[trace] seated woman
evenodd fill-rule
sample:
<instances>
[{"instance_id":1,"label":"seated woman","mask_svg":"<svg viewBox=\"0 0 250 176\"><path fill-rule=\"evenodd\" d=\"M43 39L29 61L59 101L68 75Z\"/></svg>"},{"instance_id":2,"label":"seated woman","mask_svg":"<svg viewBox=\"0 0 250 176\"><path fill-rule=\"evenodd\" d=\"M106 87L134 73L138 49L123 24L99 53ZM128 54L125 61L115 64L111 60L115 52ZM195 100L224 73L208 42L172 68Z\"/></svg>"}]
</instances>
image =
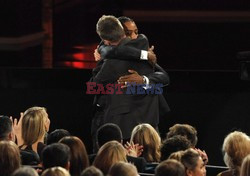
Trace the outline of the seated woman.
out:
<instances>
[{"instance_id":1,"label":"seated woman","mask_svg":"<svg viewBox=\"0 0 250 176\"><path fill-rule=\"evenodd\" d=\"M108 172L109 170L112 165L121 161L127 162L126 155L126 150L122 145L122 144L116 141L112 141L105 143L99 150L92 165L98 168L102 171L104 175L108 174Z\"/></svg>"},{"instance_id":2,"label":"seated woman","mask_svg":"<svg viewBox=\"0 0 250 176\"><path fill-rule=\"evenodd\" d=\"M241 167L240 176L249 176L250 174L250 154L246 156L243 161Z\"/></svg>"},{"instance_id":3,"label":"seated woman","mask_svg":"<svg viewBox=\"0 0 250 176\"><path fill-rule=\"evenodd\" d=\"M240 176L240 170L243 159L250 153L250 140L249 136L242 132L238 131L234 131L234 132L229 133L224 140L222 150L223 155L224 153L224 160L225 164L229 167L229 170L219 173L218 176Z\"/></svg>"},{"instance_id":4,"label":"seated woman","mask_svg":"<svg viewBox=\"0 0 250 176\"><path fill-rule=\"evenodd\" d=\"M21 164L20 155L19 150L17 146L14 142L10 141L0 141L0 175L3 176L10 176L13 172L19 168L20 168Z\"/></svg>"},{"instance_id":5,"label":"seated woman","mask_svg":"<svg viewBox=\"0 0 250 176\"><path fill-rule=\"evenodd\" d=\"M139 175L137 170L135 166L133 164L124 162L120 161L122 162L115 163L110 169L108 175L111 176L137 176Z\"/></svg>"},{"instance_id":6,"label":"seated woman","mask_svg":"<svg viewBox=\"0 0 250 176\"><path fill-rule=\"evenodd\" d=\"M70 176L69 172L64 168L60 167L53 167L46 169L42 174L41 176Z\"/></svg>"},{"instance_id":7,"label":"seated woman","mask_svg":"<svg viewBox=\"0 0 250 176\"><path fill-rule=\"evenodd\" d=\"M155 176L185 176L185 169L183 165L184 164L182 164L178 161L174 159L169 159L165 160L158 165L155 170Z\"/></svg>"},{"instance_id":8,"label":"seated woman","mask_svg":"<svg viewBox=\"0 0 250 176\"><path fill-rule=\"evenodd\" d=\"M101 170L97 168L94 166L90 166L88 167L82 171L81 175L79 176L104 176Z\"/></svg>"},{"instance_id":9,"label":"seated woman","mask_svg":"<svg viewBox=\"0 0 250 176\"><path fill-rule=\"evenodd\" d=\"M131 143L142 145L143 147L142 157L144 157L148 163L157 162L161 161L160 160L160 150L161 140L159 135L155 129L149 124L144 123L144 124L137 125L132 131L130 143L133 144Z\"/></svg>"},{"instance_id":10,"label":"seated woman","mask_svg":"<svg viewBox=\"0 0 250 176\"><path fill-rule=\"evenodd\" d=\"M61 143L62 143L66 145L70 148L71 157L70 158L70 172L71 176L79 176L84 169L89 166L89 161L88 156L84 143L78 137L74 136L66 136L68 137L64 137L58 142Z\"/></svg>"},{"instance_id":11,"label":"seated woman","mask_svg":"<svg viewBox=\"0 0 250 176\"><path fill-rule=\"evenodd\" d=\"M176 160L180 162L181 161L181 157L182 157L184 151L176 151L178 152L173 152L168 158L168 159L172 159Z\"/></svg>"},{"instance_id":12,"label":"seated woman","mask_svg":"<svg viewBox=\"0 0 250 176\"><path fill-rule=\"evenodd\" d=\"M14 125L15 133L17 137L17 143L21 151L22 160L22 164L25 165L34 165L39 164L40 161L39 156L41 156L41 152L44 147L45 147L44 140L46 132L48 132L50 124L50 119L49 121L48 115L45 108L43 107L33 107L28 109L27 109L21 117L18 124L17 125L14 121Z\"/></svg>"},{"instance_id":13,"label":"seated woman","mask_svg":"<svg viewBox=\"0 0 250 176\"><path fill-rule=\"evenodd\" d=\"M186 176L206 176L206 171L205 164L202 158L199 153L195 150L190 148L190 149L185 150L182 154L181 158L181 162L184 166L185 168Z\"/></svg>"},{"instance_id":14,"label":"seated woman","mask_svg":"<svg viewBox=\"0 0 250 176\"><path fill-rule=\"evenodd\" d=\"M11 176L39 176L37 171L33 168L29 166L23 166L21 167L14 172Z\"/></svg>"}]
</instances>

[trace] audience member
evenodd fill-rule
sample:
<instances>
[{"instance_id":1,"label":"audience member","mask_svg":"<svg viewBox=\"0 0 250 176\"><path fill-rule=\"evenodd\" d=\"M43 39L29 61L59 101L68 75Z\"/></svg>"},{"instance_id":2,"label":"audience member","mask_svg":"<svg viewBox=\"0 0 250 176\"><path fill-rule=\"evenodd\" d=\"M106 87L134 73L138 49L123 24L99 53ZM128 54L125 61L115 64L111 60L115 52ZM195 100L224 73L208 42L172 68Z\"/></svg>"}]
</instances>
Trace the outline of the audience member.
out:
<instances>
[{"instance_id":1,"label":"audience member","mask_svg":"<svg viewBox=\"0 0 250 176\"><path fill-rule=\"evenodd\" d=\"M191 147L191 145L190 141L186 138L182 136L178 135L174 136L169 138L167 138L163 141L160 149L161 153L161 161L168 159L169 156L173 153L179 151L183 151Z\"/></svg>"},{"instance_id":2,"label":"audience member","mask_svg":"<svg viewBox=\"0 0 250 176\"><path fill-rule=\"evenodd\" d=\"M114 140L120 143L122 143L122 133L120 128L118 125L111 123L107 123L103 125L97 130L97 140L96 140L98 148L98 150L100 145L100 147L107 142ZM131 145L131 148L127 150L127 158L128 162L130 162L134 164L139 172L144 172L146 165L146 160L142 157L138 157L140 154L142 150L141 146L140 146L136 144L135 145ZM91 164L96 156L96 154L93 154L89 156L90 162Z\"/></svg>"},{"instance_id":3,"label":"audience member","mask_svg":"<svg viewBox=\"0 0 250 176\"><path fill-rule=\"evenodd\" d=\"M89 166L91 167L88 167L82 171L82 172L80 176L104 176L101 170L99 169L94 166Z\"/></svg>"},{"instance_id":4,"label":"audience member","mask_svg":"<svg viewBox=\"0 0 250 176\"><path fill-rule=\"evenodd\" d=\"M190 142L193 148L195 148L196 145L198 141L197 133L196 129L192 126L187 124L177 124L173 125L173 126L169 128L169 132L167 134L166 138L169 138L174 136L179 135L186 137Z\"/></svg>"},{"instance_id":5,"label":"audience member","mask_svg":"<svg viewBox=\"0 0 250 176\"><path fill-rule=\"evenodd\" d=\"M243 161L241 167L240 176L250 176L250 154L246 156Z\"/></svg>"},{"instance_id":6,"label":"audience member","mask_svg":"<svg viewBox=\"0 0 250 176\"><path fill-rule=\"evenodd\" d=\"M202 152L201 150L196 148L196 147L198 140L197 133L196 129L192 126L188 124L176 124L169 128L169 132L167 134L166 138L168 138L172 137L176 135L180 135L185 137L190 141L191 145L191 147L195 149L200 154L202 158L206 165L208 162L208 157L205 151L203 150Z\"/></svg>"},{"instance_id":7,"label":"audience member","mask_svg":"<svg viewBox=\"0 0 250 176\"><path fill-rule=\"evenodd\" d=\"M87 167L89 166L89 161L87 152L84 144L82 141L82 140L75 136L65 136L67 137L63 137L59 142L67 145L70 149L71 154L70 163L70 172L71 176L79 176L82 171Z\"/></svg>"},{"instance_id":8,"label":"audience member","mask_svg":"<svg viewBox=\"0 0 250 176\"><path fill-rule=\"evenodd\" d=\"M20 153L18 148L16 144L14 142L10 141L0 141L0 175L3 176L10 176L14 171L18 169L21 165Z\"/></svg>"},{"instance_id":9,"label":"audience member","mask_svg":"<svg viewBox=\"0 0 250 176\"><path fill-rule=\"evenodd\" d=\"M167 159L169 160L166 160L160 163L156 168L155 172L155 176L183 176L187 175L185 173L185 166L184 168L183 164L176 160L172 159Z\"/></svg>"},{"instance_id":10,"label":"audience member","mask_svg":"<svg viewBox=\"0 0 250 176\"><path fill-rule=\"evenodd\" d=\"M107 174L111 166L116 163L120 161L122 161L127 162L126 155L126 150L122 145L122 144L116 141L110 141L106 143L99 149L99 150L93 163L93 165L101 170L104 174L105 175Z\"/></svg>"},{"instance_id":11,"label":"audience member","mask_svg":"<svg viewBox=\"0 0 250 176\"><path fill-rule=\"evenodd\" d=\"M181 158L183 154L184 151L176 151L178 152L173 152L169 157L168 159L174 159L181 162Z\"/></svg>"},{"instance_id":12,"label":"audience member","mask_svg":"<svg viewBox=\"0 0 250 176\"><path fill-rule=\"evenodd\" d=\"M181 162L184 166L186 170L185 171L186 175L189 176L206 176L206 170L205 165L199 153L195 150L191 148L184 151L181 157Z\"/></svg>"},{"instance_id":13,"label":"audience member","mask_svg":"<svg viewBox=\"0 0 250 176\"><path fill-rule=\"evenodd\" d=\"M110 169L108 175L111 176L138 176L138 173L136 168L133 164L124 162L120 161L122 162L115 163Z\"/></svg>"},{"instance_id":14,"label":"audience member","mask_svg":"<svg viewBox=\"0 0 250 176\"><path fill-rule=\"evenodd\" d=\"M153 162L159 162L160 160L160 150L161 140L159 135L155 129L149 124L144 123L144 124L137 125L132 131L130 143L138 144L143 146L143 150L142 155L146 160L146 161L150 163Z\"/></svg>"},{"instance_id":15,"label":"audience member","mask_svg":"<svg viewBox=\"0 0 250 176\"><path fill-rule=\"evenodd\" d=\"M59 141L59 140L66 136L70 136L70 134L67 130L63 129L57 129L48 134L47 139L47 145L54 143L60 142Z\"/></svg>"},{"instance_id":16,"label":"audience member","mask_svg":"<svg viewBox=\"0 0 250 176\"><path fill-rule=\"evenodd\" d=\"M97 138L96 142L97 140L97 145L98 149L107 142L112 141L110 140L114 140L120 143L122 143L122 133L120 127L118 125L111 123L107 123L103 125L99 128L98 127L96 138Z\"/></svg>"},{"instance_id":17,"label":"audience member","mask_svg":"<svg viewBox=\"0 0 250 176\"><path fill-rule=\"evenodd\" d=\"M14 141L14 139L15 139L13 130L12 123L11 119L7 116L0 116L0 141L5 140L9 140Z\"/></svg>"},{"instance_id":18,"label":"audience member","mask_svg":"<svg viewBox=\"0 0 250 176\"><path fill-rule=\"evenodd\" d=\"M121 144L123 143L123 139L122 132L120 128L117 124L111 123L107 123L103 125L97 130L97 141L96 139L97 144L96 145L98 148L99 150L100 146L101 146L107 142L113 140L120 142ZM140 146L137 144L130 145L128 143L124 145L129 145L127 148L127 154L130 156L137 157L141 155L142 150L142 146Z\"/></svg>"},{"instance_id":19,"label":"audience member","mask_svg":"<svg viewBox=\"0 0 250 176\"><path fill-rule=\"evenodd\" d=\"M20 149L21 149L22 163L26 165L37 164L41 161L40 160L37 155L41 156L41 152L44 147L45 147L44 140L46 132L48 132L50 124L50 119L49 121L48 115L45 108L43 107L33 107L28 109L23 114L22 113L18 124L16 118L14 121L14 125L15 133L17 137L17 143ZM34 158L34 161L31 159Z\"/></svg>"},{"instance_id":20,"label":"audience member","mask_svg":"<svg viewBox=\"0 0 250 176\"><path fill-rule=\"evenodd\" d=\"M69 172L64 168L60 167L51 167L53 168L49 168L44 171L41 176L70 176Z\"/></svg>"},{"instance_id":21,"label":"audience member","mask_svg":"<svg viewBox=\"0 0 250 176\"><path fill-rule=\"evenodd\" d=\"M42 164L44 169L46 169L52 167L59 166L64 168L68 170L70 169L70 149L67 145L60 143L53 143L55 144L51 144L47 146L46 146L42 152Z\"/></svg>"},{"instance_id":22,"label":"audience member","mask_svg":"<svg viewBox=\"0 0 250 176\"><path fill-rule=\"evenodd\" d=\"M24 166L22 167L21 167L14 172L11 176L38 176L38 175L37 171L33 168L28 166Z\"/></svg>"},{"instance_id":23,"label":"audience member","mask_svg":"<svg viewBox=\"0 0 250 176\"><path fill-rule=\"evenodd\" d=\"M230 133L225 137L222 148L222 152L224 155L224 160L225 164L229 167L229 170L219 173L218 176L240 176L240 168L243 160L249 153L250 155L250 140L249 136L242 132L238 131L235 131Z\"/></svg>"}]
</instances>

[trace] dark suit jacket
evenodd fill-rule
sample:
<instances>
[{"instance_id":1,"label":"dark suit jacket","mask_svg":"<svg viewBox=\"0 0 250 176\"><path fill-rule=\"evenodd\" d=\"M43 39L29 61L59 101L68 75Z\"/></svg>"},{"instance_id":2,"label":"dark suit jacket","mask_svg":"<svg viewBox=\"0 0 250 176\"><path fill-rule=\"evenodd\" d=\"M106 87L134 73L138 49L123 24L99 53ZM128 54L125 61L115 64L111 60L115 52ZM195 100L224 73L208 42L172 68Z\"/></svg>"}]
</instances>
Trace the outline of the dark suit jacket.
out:
<instances>
[{"instance_id":1,"label":"dark suit jacket","mask_svg":"<svg viewBox=\"0 0 250 176\"><path fill-rule=\"evenodd\" d=\"M148 44L146 36L142 34L139 34L138 38L136 40L132 40L123 45L119 45L115 47L106 46L101 42L99 46L102 47L100 48L105 47L106 48L100 51L102 56L102 58L114 59L121 59L140 60L141 51L142 50L137 48L144 48L146 51L148 48ZM166 71L161 67L157 64L156 64L154 68L154 72L144 75L149 78L150 84L155 84L160 83L166 86L169 84L169 77ZM165 116L170 110L170 109L162 93L159 95L159 109L160 117L165 117ZM100 95L96 95L94 99L94 106L95 108L98 103L98 108L102 108L101 109L105 108L105 105L106 101L105 96ZM104 63L104 59L101 59L97 64L96 68L94 68L92 73L94 78L100 70L103 63ZM136 46L138 45L138 42L140 46Z\"/></svg>"},{"instance_id":2,"label":"dark suit jacket","mask_svg":"<svg viewBox=\"0 0 250 176\"><path fill-rule=\"evenodd\" d=\"M126 90L123 90L124 94L116 95L118 94L106 95L106 106L104 118L104 123L113 123L117 124L121 128L124 138L130 138L131 132L135 126L141 123L150 123L153 127L157 127L159 120L159 100L158 95L152 94L126 94ZM128 70L131 69L135 70L141 75L148 75L155 72L153 68L147 61L137 60L128 60L124 55L124 58L114 59L104 59L103 63L99 72L93 77L93 81L97 83L105 85L109 83L117 83L118 77L128 74ZM148 46L147 40L146 44L138 43L137 48L143 50L147 50ZM129 45L130 41L128 39L124 39L119 46L123 46ZM136 47L136 40L133 40L133 46ZM102 53L102 51L99 52Z\"/></svg>"},{"instance_id":3,"label":"dark suit jacket","mask_svg":"<svg viewBox=\"0 0 250 176\"><path fill-rule=\"evenodd\" d=\"M146 36L142 34L139 34L137 39L136 40L132 40L126 44L124 45L119 45L116 47L110 47L104 46L106 47L102 52L102 56L103 58L114 59L122 59L139 60L140 58L141 53L141 49L137 49L140 48L146 48L143 50L148 50L148 47L147 42L145 45L145 40L147 40ZM170 81L168 74L160 65L156 64L154 68L154 72L144 75L148 77L150 85L151 84L155 84L160 83L164 85L162 86L166 86L169 85ZM168 111L169 113L170 109L166 100L163 94L159 94L159 109L160 117L165 117L167 113ZM97 74L100 69L102 64L103 64L103 60L99 62L98 61L97 67L93 70L93 74ZM104 101L103 100L101 97L98 104L102 105ZM142 44L138 47L137 42L138 43ZM103 46L103 43L101 43L100 46ZM98 95L95 99L97 100ZM124 57L119 57L122 56Z\"/></svg>"}]
</instances>

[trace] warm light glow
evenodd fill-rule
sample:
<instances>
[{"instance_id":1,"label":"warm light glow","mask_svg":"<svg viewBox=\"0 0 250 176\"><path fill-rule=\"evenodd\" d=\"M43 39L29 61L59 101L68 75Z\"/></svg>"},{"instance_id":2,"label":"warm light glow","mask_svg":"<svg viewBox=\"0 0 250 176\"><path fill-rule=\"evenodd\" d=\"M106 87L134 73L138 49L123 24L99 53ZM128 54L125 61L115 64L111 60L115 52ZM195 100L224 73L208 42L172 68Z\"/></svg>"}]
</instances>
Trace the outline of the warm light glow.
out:
<instances>
[{"instance_id":1,"label":"warm light glow","mask_svg":"<svg viewBox=\"0 0 250 176\"><path fill-rule=\"evenodd\" d=\"M95 68L96 64L95 57L94 59L94 54L93 54L95 49L96 49L98 44L91 44L93 45L83 46L78 46L72 47L77 50L77 52L72 54L69 58L72 58L72 61L66 61L61 65L68 67L83 69L91 69Z\"/></svg>"},{"instance_id":2,"label":"warm light glow","mask_svg":"<svg viewBox=\"0 0 250 176\"><path fill-rule=\"evenodd\" d=\"M64 66L73 68L82 69L92 69L96 67L96 62L80 62L76 61L70 62L71 61L66 61L61 64Z\"/></svg>"}]
</instances>

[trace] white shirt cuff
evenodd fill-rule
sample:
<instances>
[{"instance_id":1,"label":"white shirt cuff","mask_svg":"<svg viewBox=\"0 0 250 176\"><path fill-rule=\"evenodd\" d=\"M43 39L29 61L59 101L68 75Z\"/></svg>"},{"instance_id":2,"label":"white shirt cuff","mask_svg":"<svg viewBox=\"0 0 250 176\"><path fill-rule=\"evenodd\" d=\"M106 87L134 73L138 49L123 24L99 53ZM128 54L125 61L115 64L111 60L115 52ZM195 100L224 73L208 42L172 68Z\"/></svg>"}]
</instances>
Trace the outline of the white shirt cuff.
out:
<instances>
[{"instance_id":1,"label":"white shirt cuff","mask_svg":"<svg viewBox=\"0 0 250 176\"><path fill-rule=\"evenodd\" d=\"M143 60L148 60L148 51L144 50L141 50L141 54L140 59Z\"/></svg>"},{"instance_id":2,"label":"white shirt cuff","mask_svg":"<svg viewBox=\"0 0 250 176\"><path fill-rule=\"evenodd\" d=\"M149 84L149 80L148 77L147 77L143 75L143 79L144 77L143 81L145 78L145 84L148 85Z\"/></svg>"},{"instance_id":3,"label":"white shirt cuff","mask_svg":"<svg viewBox=\"0 0 250 176\"><path fill-rule=\"evenodd\" d=\"M143 75L143 80L145 80L145 84L144 82L145 86L142 87L146 90L152 87L151 86L150 84L149 86L149 81L148 77L147 77Z\"/></svg>"}]
</instances>

